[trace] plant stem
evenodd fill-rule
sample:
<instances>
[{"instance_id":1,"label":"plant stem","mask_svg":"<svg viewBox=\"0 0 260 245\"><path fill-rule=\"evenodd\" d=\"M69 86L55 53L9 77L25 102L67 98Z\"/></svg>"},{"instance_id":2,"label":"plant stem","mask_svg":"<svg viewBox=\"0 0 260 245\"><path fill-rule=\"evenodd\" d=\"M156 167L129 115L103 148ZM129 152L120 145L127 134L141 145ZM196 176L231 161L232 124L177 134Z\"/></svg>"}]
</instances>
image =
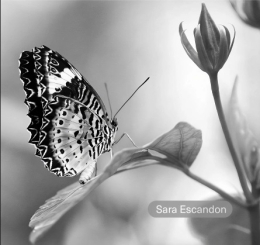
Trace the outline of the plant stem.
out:
<instances>
[{"instance_id":1,"label":"plant stem","mask_svg":"<svg viewBox=\"0 0 260 245\"><path fill-rule=\"evenodd\" d=\"M254 200L253 196L248 187L244 169L237 155L233 144L231 138L225 118L221 102L220 94L219 92L218 79L217 74L212 74L210 77L212 92L218 115L222 128L228 147L230 152L237 171L241 186L245 195L246 199L248 203L252 203Z\"/></svg>"},{"instance_id":2,"label":"plant stem","mask_svg":"<svg viewBox=\"0 0 260 245\"><path fill-rule=\"evenodd\" d=\"M257 201L257 202L249 207L248 208L249 216L250 220L251 236L251 241L252 245L259 245L260 243L260 203L258 197L258 189L255 181L253 181L252 184L252 192Z\"/></svg>"},{"instance_id":3,"label":"plant stem","mask_svg":"<svg viewBox=\"0 0 260 245\"><path fill-rule=\"evenodd\" d=\"M231 138L227 125L222 107L219 91L217 74L210 75L210 78L212 91L216 107L222 128L233 160L239 177L240 182L248 204L252 204L247 207L249 214L251 233L251 245L260 245L260 216L259 201L255 202L254 192L254 185L252 185L252 194L248 187L244 169L238 157L233 144Z\"/></svg>"},{"instance_id":4,"label":"plant stem","mask_svg":"<svg viewBox=\"0 0 260 245\"><path fill-rule=\"evenodd\" d=\"M249 216L250 220L251 232L251 239L252 245L259 245L260 243L260 214L259 203L256 203L255 205L248 207Z\"/></svg>"},{"instance_id":5,"label":"plant stem","mask_svg":"<svg viewBox=\"0 0 260 245\"><path fill-rule=\"evenodd\" d=\"M187 176L188 176L194 180L211 189L216 192L225 199L243 208L247 207L246 206L246 204L238 199L235 198L227 193L216 186L205 180L194 174L187 168L183 171Z\"/></svg>"}]
</instances>

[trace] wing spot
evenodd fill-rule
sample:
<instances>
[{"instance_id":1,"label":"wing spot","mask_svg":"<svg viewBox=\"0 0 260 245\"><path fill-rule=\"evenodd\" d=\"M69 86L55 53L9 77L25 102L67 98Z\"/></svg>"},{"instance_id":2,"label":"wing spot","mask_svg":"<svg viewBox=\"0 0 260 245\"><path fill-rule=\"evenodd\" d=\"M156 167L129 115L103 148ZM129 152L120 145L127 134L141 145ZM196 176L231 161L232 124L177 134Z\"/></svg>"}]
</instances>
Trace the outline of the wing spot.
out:
<instances>
[{"instance_id":1,"label":"wing spot","mask_svg":"<svg viewBox=\"0 0 260 245\"><path fill-rule=\"evenodd\" d=\"M51 63L55 65L59 65L59 64L56 60L52 58L51 61Z\"/></svg>"},{"instance_id":2,"label":"wing spot","mask_svg":"<svg viewBox=\"0 0 260 245\"><path fill-rule=\"evenodd\" d=\"M56 73L57 72L55 68L52 67L50 70L52 71L50 72Z\"/></svg>"},{"instance_id":3,"label":"wing spot","mask_svg":"<svg viewBox=\"0 0 260 245\"><path fill-rule=\"evenodd\" d=\"M93 147L93 145L92 140L89 140L88 142L91 147Z\"/></svg>"},{"instance_id":4,"label":"wing spot","mask_svg":"<svg viewBox=\"0 0 260 245\"><path fill-rule=\"evenodd\" d=\"M64 149L62 149L60 150L61 154L64 154L65 150L64 152Z\"/></svg>"}]
</instances>

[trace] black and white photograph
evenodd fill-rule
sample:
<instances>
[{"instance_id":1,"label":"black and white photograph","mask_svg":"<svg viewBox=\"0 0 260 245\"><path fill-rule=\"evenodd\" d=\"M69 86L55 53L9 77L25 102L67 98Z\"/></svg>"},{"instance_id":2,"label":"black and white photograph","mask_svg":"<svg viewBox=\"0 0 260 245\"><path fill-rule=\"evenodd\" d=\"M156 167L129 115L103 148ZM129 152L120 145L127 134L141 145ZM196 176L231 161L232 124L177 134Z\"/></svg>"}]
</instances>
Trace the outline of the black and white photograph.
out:
<instances>
[{"instance_id":1,"label":"black and white photograph","mask_svg":"<svg viewBox=\"0 0 260 245\"><path fill-rule=\"evenodd\" d=\"M119 245L260 245L260 12L260 0L176 0L116 1L4 0L1 4L1 239L1 245L101 245L106 244Z\"/></svg>"}]
</instances>

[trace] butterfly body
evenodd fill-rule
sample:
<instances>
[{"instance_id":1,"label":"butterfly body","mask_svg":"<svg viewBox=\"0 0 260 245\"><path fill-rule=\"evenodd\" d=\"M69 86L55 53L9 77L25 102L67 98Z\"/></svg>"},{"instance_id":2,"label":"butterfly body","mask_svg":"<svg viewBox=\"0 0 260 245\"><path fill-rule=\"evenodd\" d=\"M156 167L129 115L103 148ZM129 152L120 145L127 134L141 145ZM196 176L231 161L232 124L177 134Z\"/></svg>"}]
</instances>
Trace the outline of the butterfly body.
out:
<instances>
[{"instance_id":1,"label":"butterfly body","mask_svg":"<svg viewBox=\"0 0 260 245\"><path fill-rule=\"evenodd\" d=\"M115 136L118 126L116 118L109 120L105 107L101 99L95 90L77 70L77 69L58 53L44 46L41 47L32 49L32 52L28 51L23 52L19 60L20 78L24 84L24 88L26 95L25 103L29 109L28 115L31 119L31 124L27 127L31 134L29 142L35 145L36 149L36 155L40 157L47 169L58 176L74 176L82 172L81 184L91 177L96 166L97 159L102 153L110 151L114 142Z\"/></svg>"}]
</instances>

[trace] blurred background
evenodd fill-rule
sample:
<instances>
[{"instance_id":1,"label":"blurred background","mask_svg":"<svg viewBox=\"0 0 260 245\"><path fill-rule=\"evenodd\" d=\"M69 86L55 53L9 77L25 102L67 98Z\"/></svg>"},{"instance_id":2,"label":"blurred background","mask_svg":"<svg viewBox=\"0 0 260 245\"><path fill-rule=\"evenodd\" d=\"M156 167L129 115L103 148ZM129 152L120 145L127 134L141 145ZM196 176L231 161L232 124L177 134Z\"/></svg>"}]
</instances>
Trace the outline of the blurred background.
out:
<instances>
[{"instance_id":1,"label":"blurred background","mask_svg":"<svg viewBox=\"0 0 260 245\"><path fill-rule=\"evenodd\" d=\"M203 138L202 148L191 169L194 173L229 192L237 194L242 191L222 133L211 93L208 77L188 57L182 47L178 31L179 22L183 21L192 40L193 28L197 25L201 8L200 1L65 1L2 1L1 18L2 37L1 48L1 79L2 83L1 100L2 121L1 134L2 151L1 192L1 245L29 244L28 238L31 230L28 226L30 218L43 202L54 195L57 191L78 180L78 178L60 178L48 172L39 158L34 156L35 148L28 144L29 134L26 129L29 123L22 84L19 80L18 61L21 52L43 44L58 52L70 61L90 82L108 107L104 83L108 84L113 113L117 110L136 88L149 76L150 80L138 92L118 115L119 128L118 137L125 131L130 135L137 145L143 145L171 129L180 121L185 121L202 130ZM191 230L186 219L157 219L150 216L147 210L149 204L156 200L202 200L217 196L214 192L195 182L176 170L160 166L152 166L122 173L109 179L100 186L87 198L65 215L37 244L59 245L102 244L157 244L198 245L203 244L202 239ZM239 19L228 1L217 1L203 0L216 23L234 25L237 33L235 43L230 56L219 75L221 96L224 108L227 108L235 76L239 75L238 95L241 108L256 138L260 140L259 122L260 86L260 35L259 31L247 26ZM102 170L110 160L110 154L105 154L98 160L98 171ZM125 138L113 148L115 152L126 147L131 147L131 142Z\"/></svg>"}]
</instances>

